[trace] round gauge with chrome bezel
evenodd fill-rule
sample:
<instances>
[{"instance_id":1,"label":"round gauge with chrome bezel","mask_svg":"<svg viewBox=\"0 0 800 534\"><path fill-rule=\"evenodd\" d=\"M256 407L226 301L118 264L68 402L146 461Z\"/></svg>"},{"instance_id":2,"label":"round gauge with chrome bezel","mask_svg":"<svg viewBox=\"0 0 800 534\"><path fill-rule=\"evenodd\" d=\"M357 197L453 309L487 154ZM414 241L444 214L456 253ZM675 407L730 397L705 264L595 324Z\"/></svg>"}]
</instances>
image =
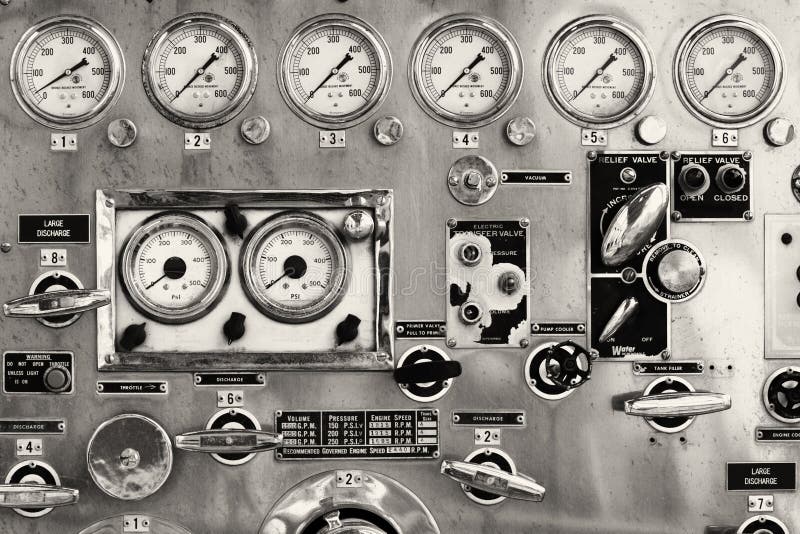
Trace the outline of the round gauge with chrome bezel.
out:
<instances>
[{"instance_id":1,"label":"round gauge with chrome bezel","mask_svg":"<svg viewBox=\"0 0 800 534\"><path fill-rule=\"evenodd\" d=\"M163 212L150 217L134 230L126 242L121 255L120 270L124 289L130 301L139 311L157 321L165 323L187 323L199 318L209 312L224 293L229 277L229 264L226 250L218 233L197 215L181 212Z\"/></svg>"},{"instance_id":2,"label":"round gauge with chrome bezel","mask_svg":"<svg viewBox=\"0 0 800 534\"><path fill-rule=\"evenodd\" d=\"M233 22L216 14L204 13L191 13L171 20L154 35L146 49L142 64L142 75L145 90L151 102L162 115L179 125L190 128L211 128L226 123L237 115L249 102L256 88L258 65L255 50L248 36Z\"/></svg>"},{"instance_id":3,"label":"round gauge with chrome bezel","mask_svg":"<svg viewBox=\"0 0 800 534\"><path fill-rule=\"evenodd\" d=\"M689 31L681 43L675 57L674 68L674 82L681 101L694 116L711 125L723 128L730 127L742 127L754 124L772 110L779 100L785 85L785 60L781 49L775 37L765 27L751 20L735 15L721 15L704 20Z\"/></svg>"},{"instance_id":4,"label":"round gauge with chrome bezel","mask_svg":"<svg viewBox=\"0 0 800 534\"><path fill-rule=\"evenodd\" d=\"M265 315L280 322L295 323L312 321L328 313L343 295L347 282L348 256L341 237L330 223L313 213L303 211L280 212L265 221L249 235L242 249L240 268L245 290L251 300Z\"/></svg>"},{"instance_id":5,"label":"round gauge with chrome bezel","mask_svg":"<svg viewBox=\"0 0 800 534\"><path fill-rule=\"evenodd\" d=\"M360 123L378 108L387 95L392 76L392 63L388 46L376 29L361 19L343 14L327 14L310 19L299 26L283 47L278 59L277 69L279 86L285 101L298 116L311 124L321 127L348 127Z\"/></svg>"},{"instance_id":6,"label":"round gauge with chrome bezel","mask_svg":"<svg viewBox=\"0 0 800 534\"><path fill-rule=\"evenodd\" d=\"M640 32L616 17L605 15L591 15L572 21L557 32L548 46L543 64L543 75L546 93L557 111L568 120L579 126L591 128L612 128L630 121L645 107L653 94L655 74L653 53Z\"/></svg>"},{"instance_id":7,"label":"round gauge with chrome bezel","mask_svg":"<svg viewBox=\"0 0 800 534\"><path fill-rule=\"evenodd\" d=\"M18 103L29 116L41 124L56 129L72 129L85 127L99 121L117 100L123 87L125 68L124 60L119 44L112 34L98 22L82 16L64 15L46 19L26 31L14 49L10 69L11 86Z\"/></svg>"},{"instance_id":8,"label":"round gauge with chrome bezel","mask_svg":"<svg viewBox=\"0 0 800 534\"><path fill-rule=\"evenodd\" d=\"M440 122L454 127L469 126L477 127L491 123L505 113L514 102L520 92L523 76L523 63L519 47L513 35L497 21L484 16L468 14L457 14L436 21L426 29L416 42L409 62L408 73L413 95L421 107L432 117Z\"/></svg>"}]
</instances>

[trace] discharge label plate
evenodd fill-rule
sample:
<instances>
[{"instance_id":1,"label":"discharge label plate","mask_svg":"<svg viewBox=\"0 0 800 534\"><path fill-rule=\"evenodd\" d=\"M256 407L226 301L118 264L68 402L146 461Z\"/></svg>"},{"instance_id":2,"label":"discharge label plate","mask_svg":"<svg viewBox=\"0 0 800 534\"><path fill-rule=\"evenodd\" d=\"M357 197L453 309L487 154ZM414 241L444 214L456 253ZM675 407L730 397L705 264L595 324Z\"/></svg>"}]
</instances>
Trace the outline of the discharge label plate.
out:
<instances>
[{"instance_id":1,"label":"discharge label plate","mask_svg":"<svg viewBox=\"0 0 800 534\"><path fill-rule=\"evenodd\" d=\"M792 462L775 463L759 462L729 462L727 466L727 491L796 491L796 464Z\"/></svg>"},{"instance_id":2,"label":"discharge label plate","mask_svg":"<svg viewBox=\"0 0 800 534\"><path fill-rule=\"evenodd\" d=\"M63 434L66 427L66 422L62 419L43 419L39 420L21 419L0 419L0 434L18 434L22 435L31 434Z\"/></svg>"},{"instance_id":3,"label":"discharge label plate","mask_svg":"<svg viewBox=\"0 0 800 534\"><path fill-rule=\"evenodd\" d=\"M337 459L425 459L439 458L440 447L438 410L421 409L417 410L354 410L332 411L275 411L275 431L284 435L283 447L276 449L276 458L284 460Z\"/></svg>"},{"instance_id":4,"label":"discharge label plate","mask_svg":"<svg viewBox=\"0 0 800 534\"><path fill-rule=\"evenodd\" d=\"M91 235L90 214L19 214L18 219L18 243L90 243Z\"/></svg>"}]
</instances>

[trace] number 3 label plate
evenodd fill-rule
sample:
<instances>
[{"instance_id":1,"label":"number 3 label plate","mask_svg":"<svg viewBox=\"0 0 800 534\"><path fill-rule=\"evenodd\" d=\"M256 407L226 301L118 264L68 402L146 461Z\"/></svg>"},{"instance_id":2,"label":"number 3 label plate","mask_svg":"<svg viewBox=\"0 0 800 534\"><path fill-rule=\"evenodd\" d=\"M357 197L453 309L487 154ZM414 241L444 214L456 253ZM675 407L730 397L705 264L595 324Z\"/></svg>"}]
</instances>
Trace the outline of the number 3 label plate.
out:
<instances>
[{"instance_id":1,"label":"number 3 label plate","mask_svg":"<svg viewBox=\"0 0 800 534\"><path fill-rule=\"evenodd\" d=\"M331 131L319 130L319 148L345 148L346 142L345 130L335 130Z\"/></svg>"}]
</instances>

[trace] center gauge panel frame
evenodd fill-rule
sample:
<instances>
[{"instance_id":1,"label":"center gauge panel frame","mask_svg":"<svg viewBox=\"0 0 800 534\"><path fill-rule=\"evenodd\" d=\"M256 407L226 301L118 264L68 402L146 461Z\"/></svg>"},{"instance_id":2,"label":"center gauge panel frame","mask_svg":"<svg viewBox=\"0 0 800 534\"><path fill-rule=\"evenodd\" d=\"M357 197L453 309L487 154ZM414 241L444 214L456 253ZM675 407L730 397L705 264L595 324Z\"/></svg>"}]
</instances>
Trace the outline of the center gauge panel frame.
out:
<instances>
[{"instance_id":1,"label":"center gauge panel frame","mask_svg":"<svg viewBox=\"0 0 800 534\"><path fill-rule=\"evenodd\" d=\"M262 370L311 371L392 371L394 367L393 309L391 268L393 252L392 217L393 191L388 189L340 191L324 190L118 190L106 189L96 191L97 287L111 289L111 305L97 310L97 367L99 371L180 372ZM223 210L233 203L244 210L334 212L361 210L369 212L375 220L374 230L367 239L373 271L368 275L374 281L374 307L364 324L375 326L368 334L373 343L348 348L335 346L327 350L244 350L237 348L195 351L179 350L123 350L117 347L117 340L126 324L118 324L119 294L119 244L127 236L117 226L118 212L141 212L143 217L154 210L172 211ZM270 344L270 335L257 332L259 345ZM255 231L259 221L252 218L248 231ZM237 261L233 250L229 250L231 264ZM305 327L314 328L314 323L305 323ZM302 328L304 324L293 325Z\"/></svg>"}]
</instances>

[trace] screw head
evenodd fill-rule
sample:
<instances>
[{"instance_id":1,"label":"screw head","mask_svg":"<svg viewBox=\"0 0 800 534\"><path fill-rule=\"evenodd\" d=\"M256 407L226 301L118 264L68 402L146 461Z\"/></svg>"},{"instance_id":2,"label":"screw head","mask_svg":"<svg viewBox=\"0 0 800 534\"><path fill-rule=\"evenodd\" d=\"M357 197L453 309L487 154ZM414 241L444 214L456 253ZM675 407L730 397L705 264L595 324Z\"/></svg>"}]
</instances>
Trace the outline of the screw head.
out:
<instances>
[{"instance_id":1,"label":"screw head","mask_svg":"<svg viewBox=\"0 0 800 534\"><path fill-rule=\"evenodd\" d=\"M455 338L448 338L446 342L446 345L451 348L456 346L457 344L457 342Z\"/></svg>"}]
</instances>

